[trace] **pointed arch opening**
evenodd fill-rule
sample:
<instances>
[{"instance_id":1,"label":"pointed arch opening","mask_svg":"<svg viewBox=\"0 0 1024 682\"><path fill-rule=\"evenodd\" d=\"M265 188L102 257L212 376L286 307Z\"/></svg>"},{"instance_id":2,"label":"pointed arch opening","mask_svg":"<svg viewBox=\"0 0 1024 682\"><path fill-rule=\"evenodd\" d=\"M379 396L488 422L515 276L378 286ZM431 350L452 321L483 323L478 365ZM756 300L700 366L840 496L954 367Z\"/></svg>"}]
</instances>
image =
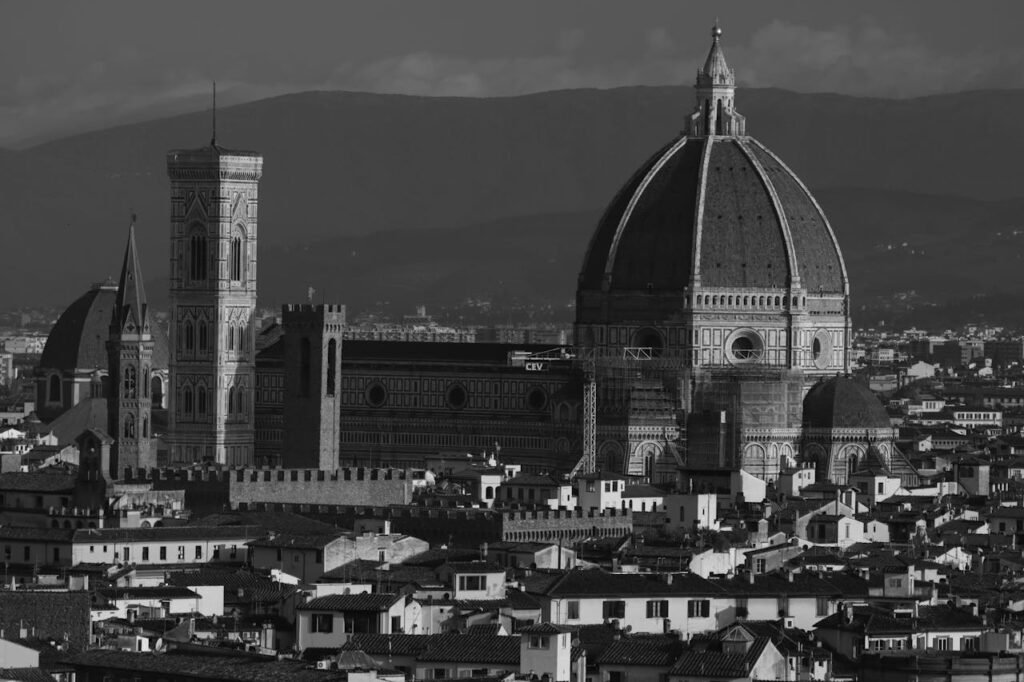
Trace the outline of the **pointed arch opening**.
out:
<instances>
[{"instance_id":1,"label":"pointed arch opening","mask_svg":"<svg viewBox=\"0 0 1024 682\"><path fill-rule=\"evenodd\" d=\"M124 370L123 391L123 396L126 398L133 399L137 397L137 375L135 365L130 365Z\"/></svg>"},{"instance_id":2,"label":"pointed arch opening","mask_svg":"<svg viewBox=\"0 0 1024 682\"><path fill-rule=\"evenodd\" d=\"M151 381L151 388L150 386L153 407L158 408L163 408L163 381L161 377L157 375L153 375Z\"/></svg>"},{"instance_id":3,"label":"pointed arch opening","mask_svg":"<svg viewBox=\"0 0 1024 682\"><path fill-rule=\"evenodd\" d=\"M189 239L189 279L193 282L201 282L207 280L207 240L205 235L200 232L201 227L196 226Z\"/></svg>"},{"instance_id":4,"label":"pointed arch opening","mask_svg":"<svg viewBox=\"0 0 1024 682\"><path fill-rule=\"evenodd\" d=\"M241 282L244 277L244 262L245 238L241 228L237 228L236 231L232 237L230 251L230 279L234 282Z\"/></svg>"}]
</instances>

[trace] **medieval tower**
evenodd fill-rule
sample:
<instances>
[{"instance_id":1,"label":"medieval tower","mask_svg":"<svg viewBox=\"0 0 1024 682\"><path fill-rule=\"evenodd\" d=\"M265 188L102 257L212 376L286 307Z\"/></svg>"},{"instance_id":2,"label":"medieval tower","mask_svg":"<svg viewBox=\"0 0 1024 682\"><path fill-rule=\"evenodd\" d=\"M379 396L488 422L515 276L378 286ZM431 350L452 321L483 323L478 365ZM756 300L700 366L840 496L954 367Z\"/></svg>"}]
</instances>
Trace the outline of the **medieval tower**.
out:
<instances>
[{"instance_id":1,"label":"medieval tower","mask_svg":"<svg viewBox=\"0 0 1024 682\"><path fill-rule=\"evenodd\" d=\"M259 153L224 149L214 142L201 149L173 151L167 157L171 204L170 341L168 422L169 458L171 465L187 465L198 462L231 465L252 465L254 456L255 304L257 295L257 243L258 185L262 170L262 157Z\"/></svg>"},{"instance_id":2,"label":"medieval tower","mask_svg":"<svg viewBox=\"0 0 1024 682\"><path fill-rule=\"evenodd\" d=\"M133 218L130 230L111 320L107 344L109 377L107 402L108 432L113 439L109 470L102 473L116 480L125 469L151 468L156 465L156 455L151 438L151 382L154 344L136 243Z\"/></svg>"},{"instance_id":3,"label":"medieval tower","mask_svg":"<svg viewBox=\"0 0 1024 682\"><path fill-rule=\"evenodd\" d=\"M282 313L282 325L284 330L285 424L283 461L285 467L336 470L339 466L342 337L345 321L345 308L339 305L286 305Z\"/></svg>"}]
</instances>

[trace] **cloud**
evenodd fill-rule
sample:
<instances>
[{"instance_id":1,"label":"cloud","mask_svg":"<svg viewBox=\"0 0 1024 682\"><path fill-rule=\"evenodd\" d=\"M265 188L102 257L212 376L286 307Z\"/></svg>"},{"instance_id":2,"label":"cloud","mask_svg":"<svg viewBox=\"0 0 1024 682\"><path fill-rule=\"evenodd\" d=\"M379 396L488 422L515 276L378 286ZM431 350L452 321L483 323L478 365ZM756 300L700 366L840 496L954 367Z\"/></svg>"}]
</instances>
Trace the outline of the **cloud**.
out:
<instances>
[{"instance_id":1,"label":"cloud","mask_svg":"<svg viewBox=\"0 0 1024 682\"><path fill-rule=\"evenodd\" d=\"M725 53L741 84L757 87L777 87L805 92L835 92L860 96L907 97L991 87L1024 87L1024 50L992 51L982 45L966 53L942 52L911 33L894 33L872 22L850 27L818 28L775 20L756 30L747 42L732 42L725 36ZM578 50L583 43L582 34L564 34L551 54L528 58L476 59L424 52L393 57L367 65L334 73L333 86L381 92L427 95L490 96L516 95L552 89L641 85L689 84L708 47L705 42L691 41L682 49L665 27L650 28L627 57L600 62L582 58Z\"/></svg>"},{"instance_id":2,"label":"cloud","mask_svg":"<svg viewBox=\"0 0 1024 682\"><path fill-rule=\"evenodd\" d=\"M547 49L528 56L469 56L422 50L366 61L290 63L286 60L255 61L240 54L236 62L226 62L210 55L187 62L143 49L111 49L100 59L84 60L73 68L17 72L0 87L0 145L22 144L26 138L52 136L193 110L209 91L211 63L219 72L218 80L225 104L311 89L338 89L431 96L489 97L518 95L556 89L678 84L689 85L708 48L707 35L682 29L653 26L631 34L621 34L613 50L582 28L570 28L554 35ZM897 31L867 20L853 26L815 27L775 19L757 29L742 41L726 33L723 40L727 57L742 85L884 97L905 97L989 87L1024 87L1024 47L994 48L983 41L974 46L931 45L913 32Z\"/></svg>"},{"instance_id":3,"label":"cloud","mask_svg":"<svg viewBox=\"0 0 1024 682\"><path fill-rule=\"evenodd\" d=\"M993 51L983 44L965 52L940 51L926 43L920 36L904 31L893 32L877 24L819 29L775 20L755 31L748 45L729 47L728 54L740 80L753 86L771 86L809 92L837 92L845 94L888 97L908 97L991 87L1024 87L1024 54L1020 49Z\"/></svg>"}]
</instances>

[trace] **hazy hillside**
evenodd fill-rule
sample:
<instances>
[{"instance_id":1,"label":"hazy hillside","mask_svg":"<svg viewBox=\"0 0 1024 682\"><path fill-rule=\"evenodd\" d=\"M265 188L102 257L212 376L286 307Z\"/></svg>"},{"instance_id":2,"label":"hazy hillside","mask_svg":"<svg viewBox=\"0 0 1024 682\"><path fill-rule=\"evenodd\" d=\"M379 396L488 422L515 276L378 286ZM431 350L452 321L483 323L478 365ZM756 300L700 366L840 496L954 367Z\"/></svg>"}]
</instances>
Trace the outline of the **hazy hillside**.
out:
<instances>
[{"instance_id":1,"label":"hazy hillside","mask_svg":"<svg viewBox=\"0 0 1024 682\"><path fill-rule=\"evenodd\" d=\"M638 163L679 131L693 96L690 88L627 88L557 92L503 99L424 98L344 93L303 93L225 109L218 113L220 144L261 150L266 158L261 191L261 299L269 304L300 297L310 283L340 301L370 301L407 295L427 303L467 297L483 286L498 287L512 297L538 292L557 302L571 300L577 270L595 217ZM737 105L748 117L749 131L779 153L819 195L840 235L858 293L918 287L940 296L959 286L1023 287L996 270L1015 260L1018 248L992 235L1011 226L1021 206L1002 200L1023 194L1014 162L1024 151L1024 91L986 92L897 101L800 94L775 90L742 90ZM207 144L210 114L203 112L67 138L20 152L0 152L0 234L8 247L0 284L8 299L36 303L68 302L93 280L116 274L129 214L136 210L144 266L158 291L166 274L168 242L165 155L169 149ZM964 248L983 265L980 272L965 272ZM922 244L925 256L887 245ZM945 258L957 269L933 270Z\"/></svg>"},{"instance_id":2,"label":"hazy hillside","mask_svg":"<svg viewBox=\"0 0 1024 682\"><path fill-rule=\"evenodd\" d=\"M310 285L326 300L343 300L357 308L388 300L401 311L423 302L438 305L454 303L475 295L512 307L518 298L562 308L572 300L583 251L599 215L597 210L506 219L454 229L389 231L369 235L341 236L262 251L262 289L282 294L285 300L303 300ZM855 307L876 308L896 296L945 301L1001 292L1024 294L1019 277L1024 251L1024 200L992 202L877 190L833 188L816 193L836 228L851 276Z\"/></svg>"}]
</instances>

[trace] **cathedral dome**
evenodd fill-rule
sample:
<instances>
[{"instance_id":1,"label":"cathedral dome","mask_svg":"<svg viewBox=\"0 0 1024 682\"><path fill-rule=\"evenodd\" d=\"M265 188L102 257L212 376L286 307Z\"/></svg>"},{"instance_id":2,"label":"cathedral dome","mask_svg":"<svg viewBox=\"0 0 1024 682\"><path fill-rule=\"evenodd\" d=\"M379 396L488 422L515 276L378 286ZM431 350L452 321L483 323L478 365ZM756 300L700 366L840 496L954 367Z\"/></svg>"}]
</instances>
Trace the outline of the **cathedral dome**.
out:
<instances>
[{"instance_id":1,"label":"cathedral dome","mask_svg":"<svg viewBox=\"0 0 1024 682\"><path fill-rule=\"evenodd\" d=\"M605 322L623 306L622 301L652 294L664 303L657 314L684 305L690 295L704 291L748 290L801 291L809 295L846 296L849 288L839 245L822 210L801 180L767 147L745 134L747 121L735 111L733 73L727 66L719 44L720 29L714 28L712 50L697 77L697 107L687 120L686 132L650 157L615 196L603 215L591 239L579 277L581 322Z\"/></svg>"},{"instance_id":2,"label":"cathedral dome","mask_svg":"<svg viewBox=\"0 0 1024 682\"><path fill-rule=\"evenodd\" d=\"M803 420L805 428L834 429L878 429L891 428L891 422L883 405L868 387L848 377L838 376L817 382L808 393L803 402Z\"/></svg>"},{"instance_id":3,"label":"cathedral dome","mask_svg":"<svg viewBox=\"0 0 1024 682\"><path fill-rule=\"evenodd\" d=\"M65 309L49 334L38 366L46 371L69 372L86 370L107 369L108 365L107 342L110 331L111 320L117 297L117 285L110 281L94 286ZM153 340L153 368L166 369L168 365L168 343L166 335L159 325L151 324Z\"/></svg>"},{"instance_id":4,"label":"cathedral dome","mask_svg":"<svg viewBox=\"0 0 1024 682\"><path fill-rule=\"evenodd\" d=\"M823 212L800 180L768 149L752 138L691 138L684 135L650 158L617 195L600 220L588 250L580 277L581 288L611 291L681 291L697 283L704 287L780 288L795 283L814 293L844 294L847 285L839 249Z\"/></svg>"}]
</instances>

